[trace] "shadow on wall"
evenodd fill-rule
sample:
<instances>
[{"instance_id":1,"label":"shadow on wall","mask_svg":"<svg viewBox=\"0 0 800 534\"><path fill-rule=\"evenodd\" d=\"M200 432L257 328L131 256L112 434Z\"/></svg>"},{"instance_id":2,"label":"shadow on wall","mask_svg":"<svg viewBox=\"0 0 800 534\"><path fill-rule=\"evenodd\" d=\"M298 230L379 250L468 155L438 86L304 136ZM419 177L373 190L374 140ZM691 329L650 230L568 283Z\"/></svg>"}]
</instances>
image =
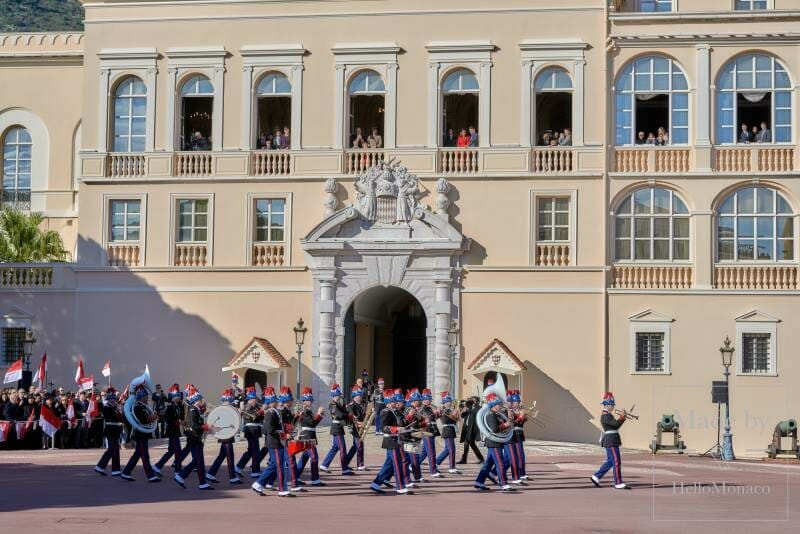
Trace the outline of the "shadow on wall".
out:
<instances>
[{"instance_id":1,"label":"shadow on wall","mask_svg":"<svg viewBox=\"0 0 800 534\"><path fill-rule=\"evenodd\" d=\"M522 392L524 404L530 405L535 399L539 413L535 421L526 425L526 434L535 439L587 443L596 443L601 429L592 422L593 416L569 390L563 387L530 361L525 361L527 369L525 383L526 390Z\"/></svg>"},{"instance_id":2,"label":"shadow on wall","mask_svg":"<svg viewBox=\"0 0 800 534\"><path fill-rule=\"evenodd\" d=\"M473 239L471 236L465 235L464 237L470 239L470 243L469 250L465 252L462 258L462 264L467 265L482 265L487 257L487 252L485 247L479 242ZM463 226L458 217L461 211L459 206L460 192L454 184L450 181L450 191L449 195L450 205L448 209L450 224L459 232L464 235Z\"/></svg>"}]
</instances>

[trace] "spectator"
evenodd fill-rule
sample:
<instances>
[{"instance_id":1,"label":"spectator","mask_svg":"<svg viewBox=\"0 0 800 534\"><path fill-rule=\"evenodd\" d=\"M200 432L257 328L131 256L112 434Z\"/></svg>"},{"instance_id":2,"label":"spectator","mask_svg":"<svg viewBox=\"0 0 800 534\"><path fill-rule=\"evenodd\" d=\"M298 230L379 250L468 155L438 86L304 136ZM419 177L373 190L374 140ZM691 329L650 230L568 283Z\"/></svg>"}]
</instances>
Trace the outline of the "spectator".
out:
<instances>
[{"instance_id":1,"label":"spectator","mask_svg":"<svg viewBox=\"0 0 800 534\"><path fill-rule=\"evenodd\" d=\"M636 138L635 143L637 145L642 145L646 144L646 137L644 131L639 131Z\"/></svg>"},{"instance_id":2,"label":"spectator","mask_svg":"<svg viewBox=\"0 0 800 534\"><path fill-rule=\"evenodd\" d=\"M356 127L355 134L351 136L350 145L352 148L356 149L360 148L365 140L362 129L360 127Z\"/></svg>"},{"instance_id":3,"label":"spectator","mask_svg":"<svg viewBox=\"0 0 800 534\"><path fill-rule=\"evenodd\" d=\"M456 146L461 148L465 148L470 146L470 137L467 132L467 130L462 128L457 139Z\"/></svg>"},{"instance_id":4,"label":"spectator","mask_svg":"<svg viewBox=\"0 0 800 534\"><path fill-rule=\"evenodd\" d=\"M154 412L160 416L162 415L167 403L167 398L160 384L155 385L155 391L151 396ZM164 437L165 433L165 422L160 418L156 430L155 437L160 438Z\"/></svg>"},{"instance_id":5,"label":"spectator","mask_svg":"<svg viewBox=\"0 0 800 534\"><path fill-rule=\"evenodd\" d=\"M280 128L276 128L274 132L272 147L274 149L282 149L284 142L283 134Z\"/></svg>"},{"instance_id":6,"label":"spectator","mask_svg":"<svg viewBox=\"0 0 800 534\"><path fill-rule=\"evenodd\" d=\"M749 131L748 127L746 123L741 123L741 129L738 140L739 143L751 143L751 135Z\"/></svg>"},{"instance_id":7,"label":"spectator","mask_svg":"<svg viewBox=\"0 0 800 534\"><path fill-rule=\"evenodd\" d=\"M7 421L22 421L24 416L23 406L22 408L23 401L21 400L17 391L12 391L4 407L3 414L3 419Z\"/></svg>"},{"instance_id":8,"label":"spectator","mask_svg":"<svg viewBox=\"0 0 800 534\"><path fill-rule=\"evenodd\" d=\"M549 131L545 131L542 136L542 143L540 143L544 146L550 146L551 134Z\"/></svg>"},{"instance_id":9,"label":"spectator","mask_svg":"<svg viewBox=\"0 0 800 534\"><path fill-rule=\"evenodd\" d=\"M657 139L660 135L663 141L663 145L665 145L669 143L669 137L668 133L665 129L664 127L659 127L657 131Z\"/></svg>"},{"instance_id":10,"label":"spectator","mask_svg":"<svg viewBox=\"0 0 800 534\"><path fill-rule=\"evenodd\" d=\"M771 131L769 130L765 121L761 121L761 129L758 133L756 139L758 143L772 143Z\"/></svg>"},{"instance_id":11,"label":"spectator","mask_svg":"<svg viewBox=\"0 0 800 534\"><path fill-rule=\"evenodd\" d=\"M204 137L200 131L196 131L191 141L191 151L209 151L209 145L208 140Z\"/></svg>"},{"instance_id":12,"label":"spectator","mask_svg":"<svg viewBox=\"0 0 800 534\"><path fill-rule=\"evenodd\" d=\"M273 147L273 143L272 136L268 136L265 140L263 146L260 148L263 150L271 150L275 147Z\"/></svg>"},{"instance_id":13,"label":"spectator","mask_svg":"<svg viewBox=\"0 0 800 534\"><path fill-rule=\"evenodd\" d=\"M478 147L479 145L479 141L478 134L475 127L473 126L469 126L469 134L470 138L469 143L469 147Z\"/></svg>"},{"instance_id":14,"label":"spectator","mask_svg":"<svg viewBox=\"0 0 800 534\"><path fill-rule=\"evenodd\" d=\"M256 148L258 149L262 149L265 147L267 139L267 135L263 132L261 132L256 142Z\"/></svg>"},{"instance_id":15,"label":"spectator","mask_svg":"<svg viewBox=\"0 0 800 534\"><path fill-rule=\"evenodd\" d=\"M655 135L651 132L649 132L645 144L650 145L655 145L656 143L656 139Z\"/></svg>"},{"instance_id":16,"label":"spectator","mask_svg":"<svg viewBox=\"0 0 800 534\"><path fill-rule=\"evenodd\" d=\"M572 146L571 128L565 128L562 134L559 138L559 146Z\"/></svg>"},{"instance_id":17,"label":"spectator","mask_svg":"<svg viewBox=\"0 0 800 534\"><path fill-rule=\"evenodd\" d=\"M88 442L88 429L85 418L88 407L88 403L85 391L80 391L77 396L73 401L73 407L76 420L73 432L73 447L77 449L87 448Z\"/></svg>"},{"instance_id":18,"label":"spectator","mask_svg":"<svg viewBox=\"0 0 800 534\"><path fill-rule=\"evenodd\" d=\"M373 127L371 130L371 133L368 139L371 148L383 148L383 140L381 136L377 127Z\"/></svg>"},{"instance_id":19,"label":"spectator","mask_svg":"<svg viewBox=\"0 0 800 534\"><path fill-rule=\"evenodd\" d=\"M550 147L557 147L558 145L558 139L554 137L550 139Z\"/></svg>"},{"instance_id":20,"label":"spectator","mask_svg":"<svg viewBox=\"0 0 800 534\"><path fill-rule=\"evenodd\" d=\"M280 148L284 149L288 149L287 150L291 148L291 144L290 129L288 126L284 126L283 131L283 137L282 135L283 142L282 146Z\"/></svg>"},{"instance_id":21,"label":"spectator","mask_svg":"<svg viewBox=\"0 0 800 534\"><path fill-rule=\"evenodd\" d=\"M443 147L457 147L457 137L454 132L453 128L449 128L443 140Z\"/></svg>"}]
</instances>

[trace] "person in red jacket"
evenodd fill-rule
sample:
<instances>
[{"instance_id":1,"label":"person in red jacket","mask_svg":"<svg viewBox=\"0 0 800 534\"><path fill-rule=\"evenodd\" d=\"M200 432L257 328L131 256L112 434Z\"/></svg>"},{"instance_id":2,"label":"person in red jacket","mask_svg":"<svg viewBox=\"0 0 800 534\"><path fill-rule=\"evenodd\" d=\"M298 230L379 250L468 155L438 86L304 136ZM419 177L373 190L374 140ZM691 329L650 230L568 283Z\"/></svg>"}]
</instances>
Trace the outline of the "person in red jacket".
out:
<instances>
[{"instance_id":1,"label":"person in red jacket","mask_svg":"<svg viewBox=\"0 0 800 534\"><path fill-rule=\"evenodd\" d=\"M470 146L470 136L467 132L467 130L462 128L459 133L459 135L457 139L456 146L462 148L466 148Z\"/></svg>"}]
</instances>

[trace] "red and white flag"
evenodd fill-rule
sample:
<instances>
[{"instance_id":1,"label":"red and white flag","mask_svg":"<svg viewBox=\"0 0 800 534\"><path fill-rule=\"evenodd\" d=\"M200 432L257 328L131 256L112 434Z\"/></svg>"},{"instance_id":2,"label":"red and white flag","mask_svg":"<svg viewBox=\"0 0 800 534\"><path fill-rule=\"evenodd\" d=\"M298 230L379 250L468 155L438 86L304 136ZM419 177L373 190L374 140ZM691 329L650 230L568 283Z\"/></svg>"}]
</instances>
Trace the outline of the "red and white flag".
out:
<instances>
[{"instance_id":1,"label":"red and white flag","mask_svg":"<svg viewBox=\"0 0 800 534\"><path fill-rule=\"evenodd\" d=\"M130 385L126 385L126 386L122 394L119 399L119 402L124 402L127 398L129 395L129 393Z\"/></svg>"},{"instance_id":2,"label":"red and white flag","mask_svg":"<svg viewBox=\"0 0 800 534\"><path fill-rule=\"evenodd\" d=\"M110 377L111 373L110 360L105 363L105 364L101 372L101 374L105 377Z\"/></svg>"},{"instance_id":3,"label":"red and white flag","mask_svg":"<svg viewBox=\"0 0 800 534\"><path fill-rule=\"evenodd\" d=\"M47 362L47 354L45 353L42 357L40 365L35 374L32 381L39 383L39 387L44 389L46 386Z\"/></svg>"},{"instance_id":4,"label":"red and white flag","mask_svg":"<svg viewBox=\"0 0 800 534\"><path fill-rule=\"evenodd\" d=\"M79 384L81 391L89 391L93 389L94 383L94 379L93 375L81 378Z\"/></svg>"},{"instance_id":5,"label":"red and white flag","mask_svg":"<svg viewBox=\"0 0 800 534\"><path fill-rule=\"evenodd\" d=\"M88 404L88 407L85 414L85 418L87 426L91 426L92 422L94 418L98 417L100 413L98 405L94 391L92 391L92 394Z\"/></svg>"},{"instance_id":6,"label":"red and white flag","mask_svg":"<svg viewBox=\"0 0 800 534\"><path fill-rule=\"evenodd\" d=\"M77 425L77 421L73 401L72 399L69 399L66 410L66 414L70 429L71 428L75 428Z\"/></svg>"},{"instance_id":7,"label":"red and white flag","mask_svg":"<svg viewBox=\"0 0 800 534\"><path fill-rule=\"evenodd\" d=\"M35 411L31 409L31 412L26 422L17 422L17 439L20 440L24 439L28 432L32 429L33 425L33 421L35 416Z\"/></svg>"},{"instance_id":8,"label":"red and white flag","mask_svg":"<svg viewBox=\"0 0 800 534\"><path fill-rule=\"evenodd\" d=\"M77 385L81 386L81 381L84 377L84 370L82 356L79 360L74 381Z\"/></svg>"},{"instance_id":9,"label":"red and white flag","mask_svg":"<svg viewBox=\"0 0 800 534\"><path fill-rule=\"evenodd\" d=\"M43 432L52 438L60 428L61 424L61 419L49 408L45 405L41 405L41 410L39 423Z\"/></svg>"},{"instance_id":10,"label":"red and white flag","mask_svg":"<svg viewBox=\"0 0 800 534\"><path fill-rule=\"evenodd\" d=\"M10 366L5 374L4 383L5 384L16 382L22 379L22 371L23 361L21 358Z\"/></svg>"},{"instance_id":11,"label":"red and white flag","mask_svg":"<svg viewBox=\"0 0 800 534\"><path fill-rule=\"evenodd\" d=\"M12 422L6 421L0 421L0 443L7 441L9 436Z\"/></svg>"}]
</instances>

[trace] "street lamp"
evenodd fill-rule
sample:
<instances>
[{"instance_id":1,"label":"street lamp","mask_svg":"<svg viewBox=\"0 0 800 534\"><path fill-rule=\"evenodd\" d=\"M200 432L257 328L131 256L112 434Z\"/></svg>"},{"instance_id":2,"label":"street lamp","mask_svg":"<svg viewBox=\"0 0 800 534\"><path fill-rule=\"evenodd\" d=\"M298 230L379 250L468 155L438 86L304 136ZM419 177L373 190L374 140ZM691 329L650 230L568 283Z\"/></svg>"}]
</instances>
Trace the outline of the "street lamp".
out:
<instances>
[{"instance_id":1,"label":"street lamp","mask_svg":"<svg viewBox=\"0 0 800 534\"><path fill-rule=\"evenodd\" d=\"M37 341L33 333L32 329L28 328L25 332L24 344L25 368L26 372L30 370L30 363L33 351L33 347Z\"/></svg>"},{"instance_id":2,"label":"street lamp","mask_svg":"<svg viewBox=\"0 0 800 534\"><path fill-rule=\"evenodd\" d=\"M302 357L304 340L307 329L304 325L303 319L301 317L293 329L295 334L295 338L297 350L297 360L296 383L295 393L299 399L300 396L301 372L301 361Z\"/></svg>"},{"instance_id":3,"label":"street lamp","mask_svg":"<svg viewBox=\"0 0 800 534\"><path fill-rule=\"evenodd\" d=\"M727 335L720 350L722 358L722 363L725 369L724 373L726 384L725 407L726 407L725 420L725 427L723 435L722 451L721 455L723 460L728 461L735 460L735 456L733 451L731 427L730 426L730 405L729 400L730 394L729 385L730 367L733 362L733 354L735 350L731 345L731 341Z\"/></svg>"},{"instance_id":4,"label":"street lamp","mask_svg":"<svg viewBox=\"0 0 800 534\"><path fill-rule=\"evenodd\" d=\"M452 319L448 333L448 339L451 355L451 395L457 395L458 388L456 382L457 356L456 349L458 345L458 340L459 330L457 321L453 320Z\"/></svg>"}]
</instances>

